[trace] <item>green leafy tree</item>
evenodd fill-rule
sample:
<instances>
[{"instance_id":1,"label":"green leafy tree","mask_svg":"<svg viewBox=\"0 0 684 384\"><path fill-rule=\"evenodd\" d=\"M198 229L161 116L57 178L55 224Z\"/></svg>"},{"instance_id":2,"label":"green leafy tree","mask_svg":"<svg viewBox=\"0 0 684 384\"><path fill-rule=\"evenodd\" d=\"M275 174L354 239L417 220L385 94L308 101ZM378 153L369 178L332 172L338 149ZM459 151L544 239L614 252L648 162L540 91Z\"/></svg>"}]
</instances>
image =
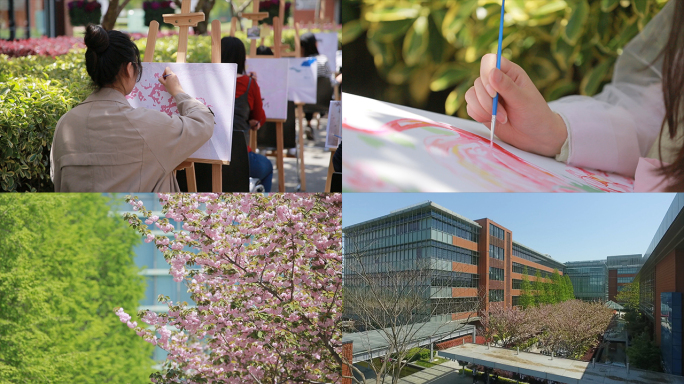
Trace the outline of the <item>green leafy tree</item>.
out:
<instances>
[{"instance_id":1,"label":"green leafy tree","mask_svg":"<svg viewBox=\"0 0 684 384\"><path fill-rule=\"evenodd\" d=\"M623 304L627 310L637 311L639 307L639 282L635 280L631 283L625 286L622 291L618 292L616 296L616 302Z\"/></svg>"},{"instance_id":2,"label":"green leafy tree","mask_svg":"<svg viewBox=\"0 0 684 384\"><path fill-rule=\"evenodd\" d=\"M631 365L636 368L657 371L661 371L660 363L661 355L660 347L653 345L646 331L633 339L631 346L627 348L627 354Z\"/></svg>"},{"instance_id":3,"label":"green leafy tree","mask_svg":"<svg viewBox=\"0 0 684 384\"><path fill-rule=\"evenodd\" d=\"M537 305L544 304L548 304L548 296L546 290L545 284L541 275L540 270L537 269L535 276L535 280L533 284L535 304Z\"/></svg>"},{"instance_id":4,"label":"green leafy tree","mask_svg":"<svg viewBox=\"0 0 684 384\"><path fill-rule=\"evenodd\" d=\"M564 275L563 277L565 290L564 291L564 299L565 301L569 300L573 300L575 298L574 291L574 290L571 279L568 275Z\"/></svg>"},{"instance_id":5,"label":"green leafy tree","mask_svg":"<svg viewBox=\"0 0 684 384\"><path fill-rule=\"evenodd\" d=\"M563 282L558 270L555 268L551 277L550 294L552 303L559 303L564 301L564 287Z\"/></svg>"},{"instance_id":6,"label":"green leafy tree","mask_svg":"<svg viewBox=\"0 0 684 384\"><path fill-rule=\"evenodd\" d=\"M152 371L152 347L137 336L113 314L113 309L122 304L135 308L144 294L144 284L133 261L132 248L139 240L135 232L129 228L123 219L109 214L108 198L98 194L30 195L0 195L0 383L146 383Z\"/></svg>"},{"instance_id":7,"label":"green leafy tree","mask_svg":"<svg viewBox=\"0 0 684 384\"><path fill-rule=\"evenodd\" d=\"M532 294L532 285L529 280L528 275L528 270L526 265L523 270L521 286L521 291L519 299L519 304L523 309L535 306L535 300Z\"/></svg>"}]
</instances>

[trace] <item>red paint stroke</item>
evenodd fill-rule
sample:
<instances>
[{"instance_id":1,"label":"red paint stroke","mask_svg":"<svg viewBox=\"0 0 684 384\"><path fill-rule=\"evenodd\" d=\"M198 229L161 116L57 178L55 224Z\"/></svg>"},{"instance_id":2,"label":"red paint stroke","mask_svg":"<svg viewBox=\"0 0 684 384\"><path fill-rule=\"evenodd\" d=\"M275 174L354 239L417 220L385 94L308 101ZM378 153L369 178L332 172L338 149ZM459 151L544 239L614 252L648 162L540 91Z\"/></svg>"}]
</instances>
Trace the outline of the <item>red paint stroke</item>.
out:
<instances>
[{"instance_id":1,"label":"red paint stroke","mask_svg":"<svg viewBox=\"0 0 684 384\"><path fill-rule=\"evenodd\" d=\"M348 187L359 190L365 190L377 192L402 192L402 190L386 182L372 171L364 167L360 164L351 164L343 160L343 184Z\"/></svg>"},{"instance_id":2,"label":"red paint stroke","mask_svg":"<svg viewBox=\"0 0 684 384\"><path fill-rule=\"evenodd\" d=\"M578 192L587 190L570 179L558 176L517 156L495 143L490 147L489 140L473 133L444 123L432 122L404 118L389 122L376 129L358 128L343 122L344 128L372 135L384 135L419 128L433 127L446 129L455 133L457 136L434 136L426 138L424 142L427 150L433 160L447 168L454 174L476 185L489 184L488 190L511 191L533 191ZM609 192L626 192L631 190L631 183L629 179L614 181L609 180L610 174L600 172L592 173L584 169L568 167L567 172L583 181L593 189ZM452 160L452 156L456 157L457 161Z\"/></svg>"},{"instance_id":3,"label":"red paint stroke","mask_svg":"<svg viewBox=\"0 0 684 384\"><path fill-rule=\"evenodd\" d=\"M587 184L603 191L614 192L632 192L633 188L634 180L619 175L611 174L601 171L589 171L583 168L577 167L567 167L566 172L582 180Z\"/></svg>"}]
</instances>

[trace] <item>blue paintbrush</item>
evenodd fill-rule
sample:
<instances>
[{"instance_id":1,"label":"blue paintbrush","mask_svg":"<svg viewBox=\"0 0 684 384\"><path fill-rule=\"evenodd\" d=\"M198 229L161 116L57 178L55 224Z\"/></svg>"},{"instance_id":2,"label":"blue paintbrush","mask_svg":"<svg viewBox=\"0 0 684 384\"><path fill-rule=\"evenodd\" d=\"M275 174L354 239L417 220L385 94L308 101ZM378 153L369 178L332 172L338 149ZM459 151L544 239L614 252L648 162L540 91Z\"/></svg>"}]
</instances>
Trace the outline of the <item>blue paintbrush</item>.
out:
<instances>
[{"instance_id":1,"label":"blue paintbrush","mask_svg":"<svg viewBox=\"0 0 684 384\"><path fill-rule=\"evenodd\" d=\"M497 62L496 66L499 70L501 66L501 57L502 43L504 20L504 6L505 0L502 0L500 23L499 34L497 54ZM492 146L494 133L496 122L496 118L499 94L497 93L493 100L493 110L491 123L490 140L490 147Z\"/></svg>"}]
</instances>

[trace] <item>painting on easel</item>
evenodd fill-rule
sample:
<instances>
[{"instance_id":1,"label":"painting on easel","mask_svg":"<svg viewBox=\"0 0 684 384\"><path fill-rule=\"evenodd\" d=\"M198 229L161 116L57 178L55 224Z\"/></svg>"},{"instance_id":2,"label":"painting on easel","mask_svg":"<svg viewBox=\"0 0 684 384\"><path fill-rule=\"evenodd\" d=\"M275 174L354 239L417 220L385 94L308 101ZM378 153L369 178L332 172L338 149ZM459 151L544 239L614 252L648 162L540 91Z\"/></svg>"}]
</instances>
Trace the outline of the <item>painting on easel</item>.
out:
<instances>
[{"instance_id":1,"label":"painting on easel","mask_svg":"<svg viewBox=\"0 0 684 384\"><path fill-rule=\"evenodd\" d=\"M191 158L213 160L230 161L231 149L237 66L236 64L226 64L148 63L143 63L143 73L142 77L133 90L127 97L132 107L143 107L163 112L170 116L179 115L173 98L157 80L168 66L177 75L185 91L210 108L215 116L215 126L212 138L193 154Z\"/></svg>"},{"instance_id":2,"label":"painting on easel","mask_svg":"<svg viewBox=\"0 0 684 384\"><path fill-rule=\"evenodd\" d=\"M287 120L288 73L289 65L288 59L282 58L247 58L245 64L247 73L254 72L257 76L258 81L262 90L261 94L263 101L263 107L267 118Z\"/></svg>"},{"instance_id":3,"label":"painting on easel","mask_svg":"<svg viewBox=\"0 0 684 384\"><path fill-rule=\"evenodd\" d=\"M315 56L306 58L289 58L288 85L288 100L296 102L316 104L317 64Z\"/></svg>"}]
</instances>

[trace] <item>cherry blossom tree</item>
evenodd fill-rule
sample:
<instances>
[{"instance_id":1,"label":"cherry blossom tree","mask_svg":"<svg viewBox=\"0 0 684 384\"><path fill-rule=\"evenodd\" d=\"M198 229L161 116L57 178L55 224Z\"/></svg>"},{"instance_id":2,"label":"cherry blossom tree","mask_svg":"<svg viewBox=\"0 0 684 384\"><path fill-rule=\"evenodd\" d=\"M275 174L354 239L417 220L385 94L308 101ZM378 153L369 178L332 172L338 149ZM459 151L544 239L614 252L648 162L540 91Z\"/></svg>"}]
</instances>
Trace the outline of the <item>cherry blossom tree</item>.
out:
<instances>
[{"instance_id":1,"label":"cherry blossom tree","mask_svg":"<svg viewBox=\"0 0 684 384\"><path fill-rule=\"evenodd\" d=\"M154 242L171 266L170 271L176 281L185 281L196 306L159 299L168 305L168 314L141 310L137 315L146 326L140 325L122 308L115 310L119 318L145 340L166 350L168 354L163 371L150 376L154 383L318 383L338 381L341 364L341 333L337 327L341 310L341 194L159 194L165 217L159 218L145 208L137 198L128 197L127 201L142 215L127 213L124 218L149 242ZM152 235L150 225L154 225L168 235ZM176 230L173 221L181 223L181 230Z\"/></svg>"}]
</instances>

